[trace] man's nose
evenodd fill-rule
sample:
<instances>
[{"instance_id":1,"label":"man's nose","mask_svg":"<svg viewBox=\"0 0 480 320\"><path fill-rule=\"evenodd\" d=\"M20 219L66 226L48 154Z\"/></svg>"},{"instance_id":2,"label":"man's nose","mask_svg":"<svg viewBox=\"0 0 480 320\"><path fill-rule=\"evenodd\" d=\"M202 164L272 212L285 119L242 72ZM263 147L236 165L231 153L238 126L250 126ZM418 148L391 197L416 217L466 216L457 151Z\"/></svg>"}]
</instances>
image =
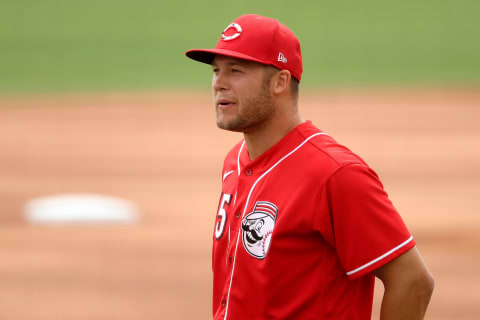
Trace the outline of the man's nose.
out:
<instances>
[{"instance_id":1,"label":"man's nose","mask_svg":"<svg viewBox=\"0 0 480 320\"><path fill-rule=\"evenodd\" d=\"M212 87L215 91L228 89L228 81L226 77L224 72L220 71L215 74L214 75L212 81Z\"/></svg>"}]
</instances>

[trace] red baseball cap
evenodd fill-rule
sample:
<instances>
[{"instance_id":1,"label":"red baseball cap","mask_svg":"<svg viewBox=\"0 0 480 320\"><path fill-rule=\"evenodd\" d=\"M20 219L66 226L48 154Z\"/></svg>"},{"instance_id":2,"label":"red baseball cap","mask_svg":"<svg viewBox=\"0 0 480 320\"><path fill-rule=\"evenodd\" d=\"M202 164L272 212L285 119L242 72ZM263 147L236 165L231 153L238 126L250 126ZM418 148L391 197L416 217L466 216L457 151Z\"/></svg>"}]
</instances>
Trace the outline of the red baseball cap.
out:
<instances>
[{"instance_id":1,"label":"red baseball cap","mask_svg":"<svg viewBox=\"0 0 480 320\"><path fill-rule=\"evenodd\" d=\"M186 55L191 59L205 63L211 64L217 54L261 63L267 65L272 65L282 70L288 70L300 83L302 72L302 58L299 40L290 29L275 19L265 17L258 15L248 14L239 17L226 27L216 45L215 49L195 49L186 51Z\"/></svg>"}]
</instances>

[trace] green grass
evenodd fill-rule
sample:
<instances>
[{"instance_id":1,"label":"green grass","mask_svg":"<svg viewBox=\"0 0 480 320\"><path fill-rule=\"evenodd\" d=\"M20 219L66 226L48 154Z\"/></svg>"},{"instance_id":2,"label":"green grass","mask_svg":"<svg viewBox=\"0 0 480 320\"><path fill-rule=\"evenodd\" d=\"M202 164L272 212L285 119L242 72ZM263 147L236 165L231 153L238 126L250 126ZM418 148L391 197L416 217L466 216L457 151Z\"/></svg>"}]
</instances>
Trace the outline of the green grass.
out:
<instances>
[{"instance_id":1,"label":"green grass","mask_svg":"<svg viewBox=\"0 0 480 320\"><path fill-rule=\"evenodd\" d=\"M83 0L3 0L0 4L0 92L148 89L186 87L205 87L209 85L210 73L209 67L186 59L183 51L192 48L213 47L222 31L236 16L246 13L257 13L277 18L291 28L301 40L304 59L304 74L302 82L303 86L375 84L473 84L480 82L480 23L478 18L480 0L464 0L344 1L340 0L318 1L221 1Z\"/></svg>"}]
</instances>

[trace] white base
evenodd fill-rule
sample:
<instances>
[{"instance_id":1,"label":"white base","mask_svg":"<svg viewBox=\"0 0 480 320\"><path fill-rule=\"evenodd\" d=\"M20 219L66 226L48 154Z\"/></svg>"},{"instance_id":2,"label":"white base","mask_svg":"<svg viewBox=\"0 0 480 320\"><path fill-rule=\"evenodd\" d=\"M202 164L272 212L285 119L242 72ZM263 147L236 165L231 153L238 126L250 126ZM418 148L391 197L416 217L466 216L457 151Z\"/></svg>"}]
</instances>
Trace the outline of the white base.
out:
<instances>
[{"instance_id":1,"label":"white base","mask_svg":"<svg viewBox=\"0 0 480 320\"><path fill-rule=\"evenodd\" d=\"M134 223L138 218L138 208L131 202L123 199L93 194L61 194L33 199L27 202L25 206L25 217L28 222L35 224L91 224Z\"/></svg>"}]
</instances>

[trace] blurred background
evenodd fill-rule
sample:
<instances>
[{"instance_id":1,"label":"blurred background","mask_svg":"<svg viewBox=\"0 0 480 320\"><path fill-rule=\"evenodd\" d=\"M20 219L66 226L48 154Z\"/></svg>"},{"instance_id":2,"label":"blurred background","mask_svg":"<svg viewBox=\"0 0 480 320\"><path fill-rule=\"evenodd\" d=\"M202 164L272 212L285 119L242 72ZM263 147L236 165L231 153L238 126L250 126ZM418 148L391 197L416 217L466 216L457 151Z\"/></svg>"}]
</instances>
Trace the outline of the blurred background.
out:
<instances>
[{"instance_id":1,"label":"blurred background","mask_svg":"<svg viewBox=\"0 0 480 320\"><path fill-rule=\"evenodd\" d=\"M480 187L480 63L479 20L480 2L474 0L378 1L245 1L233 3L188 1L62 0L3 0L0 4L0 320L27 319L211 319L211 238L218 201L223 155L242 136L216 129L210 91L211 68L183 56L187 49L214 47L223 29L240 14L255 13L275 18L290 27L301 41L304 64L299 108L304 116L364 158L377 171L398 210L404 218L436 280L436 287L426 319L479 319L480 309L476 293L480 284L480 220L478 199ZM56 224L33 224L26 219L26 205L36 197L85 193L125 199L135 204L140 212L135 222L118 224L87 221ZM373 319L377 319L382 286L377 284Z\"/></svg>"}]
</instances>

